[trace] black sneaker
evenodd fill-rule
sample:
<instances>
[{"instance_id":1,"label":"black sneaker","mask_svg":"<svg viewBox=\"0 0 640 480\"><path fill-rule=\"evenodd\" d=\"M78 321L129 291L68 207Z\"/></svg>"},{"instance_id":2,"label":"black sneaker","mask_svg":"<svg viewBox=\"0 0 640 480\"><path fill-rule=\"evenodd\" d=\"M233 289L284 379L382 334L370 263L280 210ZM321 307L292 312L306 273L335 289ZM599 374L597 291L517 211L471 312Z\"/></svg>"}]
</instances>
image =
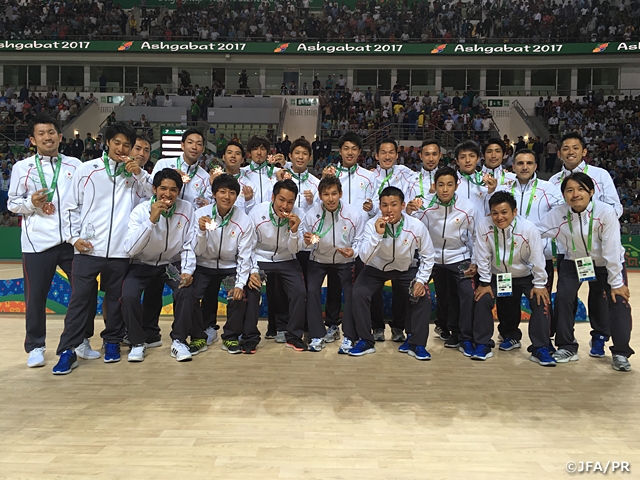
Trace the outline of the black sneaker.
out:
<instances>
[{"instance_id":1,"label":"black sneaker","mask_svg":"<svg viewBox=\"0 0 640 480\"><path fill-rule=\"evenodd\" d=\"M460 344L458 337L453 335L450 335L448 339L444 341L444 347L449 348L457 348L461 345Z\"/></svg>"},{"instance_id":2,"label":"black sneaker","mask_svg":"<svg viewBox=\"0 0 640 480\"><path fill-rule=\"evenodd\" d=\"M448 340L451 336L450 332L449 331L438 326L434 327L434 332L438 337L439 338L444 341Z\"/></svg>"},{"instance_id":3,"label":"black sneaker","mask_svg":"<svg viewBox=\"0 0 640 480\"><path fill-rule=\"evenodd\" d=\"M258 342L250 340L251 341L245 341L243 344L242 348L242 352L245 354L255 354L257 350L258 344Z\"/></svg>"},{"instance_id":4,"label":"black sneaker","mask_svg":"<svg viewBox=\"0 0 640 480\"><path fill-rule=\"evenodd\" d=\"M277 332L273 332L267 331L265 335L265 339L275 339Z\"/></svg>"},{"instance_id":5,"label":"black sneaker","mask_svg":"<svg viewBox=\"0 0 640 480\"><path fill-rule=\"evenodd\" d=\"M300 338L294 337L292 338L287 340L285 346L286 344L286 347L292 348L296 351L300 352L304 351L308 351L308 345Z\"/></svg>"}]
</instances>

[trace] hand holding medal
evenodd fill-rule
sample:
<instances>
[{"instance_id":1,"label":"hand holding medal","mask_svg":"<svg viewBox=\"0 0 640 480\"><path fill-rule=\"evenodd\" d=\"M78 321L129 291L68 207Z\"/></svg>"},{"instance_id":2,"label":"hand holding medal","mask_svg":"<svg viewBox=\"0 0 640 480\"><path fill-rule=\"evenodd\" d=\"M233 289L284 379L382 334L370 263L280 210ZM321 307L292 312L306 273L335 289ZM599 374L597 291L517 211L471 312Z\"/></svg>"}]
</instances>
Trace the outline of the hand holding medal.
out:
<instances>
[{"instance_id":1,"label":"hand holding medal","mask_svg":"<svg viewBox=\"0 0 640 480\"><path fill-rule=\"evenodd\" d=\"M136 176L140 174L142 170L138 162L134 157L123 155L120 156L120 161L125 162L126 171L131 173Z\"/></svg>"}]
</instances>

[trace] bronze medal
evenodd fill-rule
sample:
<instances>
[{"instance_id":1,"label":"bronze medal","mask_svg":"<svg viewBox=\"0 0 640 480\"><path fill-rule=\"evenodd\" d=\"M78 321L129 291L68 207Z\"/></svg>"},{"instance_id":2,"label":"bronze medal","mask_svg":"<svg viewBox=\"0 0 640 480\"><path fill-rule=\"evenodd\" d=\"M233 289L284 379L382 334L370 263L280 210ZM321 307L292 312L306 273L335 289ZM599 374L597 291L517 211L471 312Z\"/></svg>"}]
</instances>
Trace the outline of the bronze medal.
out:
<instances>
[{"instance_id":1,"label":"bronze medal","mask_svg":"<svg viewBox=\"0 0 640 480\"><path fill-rule=\"evenodd\" d=\"M55 205L51 202L46 202L42 207L42 211L47 215L52 215L54 214L56 210Z\"/></svg>"},{"instance_id":2,"label":"bronze medal","mask_svg":"<svg viewBox=\"0 0 640 480\"><path fill-rule=\"evenodd\" d=\"M185 184L189 183L191 179L189 175L185 174L182 175L182 180L184 184Z\"/></svg>"}]
</instances>

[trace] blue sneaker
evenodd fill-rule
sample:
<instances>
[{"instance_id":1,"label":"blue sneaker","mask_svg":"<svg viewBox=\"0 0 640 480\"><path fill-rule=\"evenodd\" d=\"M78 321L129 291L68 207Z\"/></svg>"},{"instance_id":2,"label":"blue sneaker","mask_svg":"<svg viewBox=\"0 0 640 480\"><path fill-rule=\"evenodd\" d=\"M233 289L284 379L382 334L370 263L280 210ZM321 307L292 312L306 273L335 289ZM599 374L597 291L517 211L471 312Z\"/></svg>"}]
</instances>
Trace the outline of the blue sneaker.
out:
<instances>
[{"instance_id":1,"label":"blue sneaker","mask_svg":"<svg viewBox=\"0 0 640 480\"><path fill-rule=\"evenodd\" d=\"M590 346L591 348L589 354L590 356L595 357L601 358L605 356L604 348L607 340L609 340L604 336L601 335L597 336L593 336L590 342Z\"/></svg>"},{"instance_id":2,"label":"blue sneaker","mask_svg":"<svg viewBox=\"0 0 640 480\"><path fill-rule=\"evenodd\" d=\"M500 344L499 349L505 351L510 351L514 349L521 348L521 344L518 340L507 338L505 338L503 342Z\"/></svg>"},{"instance_id":3,"label":"blue sneaker","mask_svg":"<svg viewBox=\"0 0 640 480\"><path fill-rule=\"evenodd\" d=\"M409 340L411 336L411 334L408 334L406 340L398 348L398 352L403 353L408 353L409 349Z\"/></svg>"},{"instance_id":4,"label":"blue sneaker","mask_svg":"<svg viewBox=\"0 0 640 480\"><path fill-rule=\"evenodd\" d=\"M556 365L556 361L551 355L547 347L542 347L534 349L530 357L530 361L536 362L542 366L546 366L555 367Z\"/></svg>"},{"instance_id":5,"label":"blue sneaker","mask_svg":"<svg viewBox=\"0 0 640 480\"><path fill-rule=\"evenodd\" d=\"M348 353L351 356L363 356L363 355L375 353L376 351L375 347L371 346L364 340L359 340L356 344Z\"/></svg>"},{"instance_id":6,"label":"blue sneaker","mask_svg":"<svg viewBox=\"0 0 640 480\"><path fill-rule=\"evenodd\" d=\"M120 343L105 343L104 348L105 349L104 360L105 363L113 363L121 361L120 348Z\"/></svg>"},{"instance_id":7,"label":"blue sneaker","mask_svg":"<svg viewBox=\"0 0 640 480\"><path fill-rule=\"evenodd\" d=\"M72 370L78 366L77 356L75 352L71 349L67 349L62 352L59 359L58 363L53 367L52 372L55 375L65 375L71 373Z\"/></svg>"},{"instance_id":8,"label":"blue sneaker","mask_svg":"<svg viewBox=\"0 0 640 480\"><path fill-rule=\"evenodd\" d=\"M463 353L463 355L467 357L471 357L473 355L475 348L473 343L474 342L466 340L468 341L463 341L459 347L459 351Z\"/></svg>"},{"instance_id":9,"label":"blue sneaker","mask_svg":"<svg viewBox=\"0 0 640 480\"><path fill-rule=\"evenodd\" d=\"M476 346L472 355L471 354L471 358L475 360L479 360L483 361L494 356L489 345L480 344Z\"/></svg>"},{"instance_id":10,"label":"blue sneaker","mask_svg":"<svg viewBox=\"0 0 640 480\"><path fill-rule=\"evenodd\" d=\"M419 345L415 346L412 345L407 352L409 356L416 358L417 360L426 361L430 360L431 356L424 346Z\"/></svg>"}]
</instances>

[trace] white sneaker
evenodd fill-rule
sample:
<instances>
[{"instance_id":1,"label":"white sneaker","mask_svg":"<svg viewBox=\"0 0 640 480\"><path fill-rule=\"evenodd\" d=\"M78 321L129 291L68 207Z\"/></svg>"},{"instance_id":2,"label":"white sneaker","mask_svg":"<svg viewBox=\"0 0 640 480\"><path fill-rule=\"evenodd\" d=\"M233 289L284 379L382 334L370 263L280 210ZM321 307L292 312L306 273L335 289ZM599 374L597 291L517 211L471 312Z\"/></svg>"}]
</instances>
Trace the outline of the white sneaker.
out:
<instances>
[{"instance_id":1,"label":"white sneaker","mask_svg":"<svg viewBox=\"0 0 640 480\"><path fill-rule=\"evenodd\" d=\"M192 361L192 355L187 345L183 343L178 340L173 340L171 348L171 356L179 362L188 361Z\"/></svg>"},{"instance_id":2,"label":"white sneaker","mask_svg":"<svg viewBox=\"0 0 640 480\"><path fill-rule=\"evenodd\" d=\"M345 337L344 337L341 345L338 351L339 354L348 354L349 352L353 347L353 343L349 338Z\"/></svg>"},{"instance_id":3,"label":"white sneaker","mask_svg":"<svg viewBox=\"0 0 640 480\"><path fill-rule=\"evenodd\" d=\"M37 367L41 367L45 365L45 361L44 354L47 348L43 347L39 347L34 349L29 352L29 356L27 362L27 366L31 368Z\"/></svg>"},{"instance_id":4,"label":"white sneaker","mask_svg":"<svg viewBox=\"0 0 640 480\"><path fill-rule=\"evenodd\" d=\"M92 349L90 343L90 339L84 339L83 343L76 348L75 352L78 357L88 360L98 359L102 356L99 352Z\"/></svg>"},{"instance_id":5,"label":"white sneaker","mask_svg":"<svg viewBox=\"0 0 640 480\"><path fill-rule=\"evenodd\" d=\"M323 340L327 343L332 343L340 338L340 331L339 326L335 325L332 325L328 327L327 332Z\"/></svg>"},{"instance_id":6,"label":"white sneaker","mask_svg":"<svg viewBox=\"0 0 640 480\"><path fill-rule=\"evenodd\" d=\"M209 346L214 343L218 341L219 339L217 330L212 327L208 327L205 331L207 335L207 345Z\"/></svg>"},{"instance_id":7,"label":"white sneaker","mask_svg":"<svg viewBox=\"0 0 640 480\"><path fill-rule=\"evenodd\" d=\"M556 361L558 363L567 363L571 361L578 361L579 359L578 353L570 351L566 349L561 348L551 355Z\"/></svg>"},{"instance_id":8,"label":"white sneaker","mask_svg":"<svg viewBox=\"0 0 640 480\"><path fill-rule=\"evenodd\" d=\"M275 337L275 342L278 343L286 343L286 332L284 331L278 331Z\"/></svg>"},{"instance_id":9,"label":"white sneaker","mask_svg":"<svg viewBox=\"0 0 640 480\"><path fill-rule=\"evenodd\" d=\"M145 343L145 346L148 348L157 348L162 346L163 345L162 340L157 340L157 341L149 343Z\"/></svg>"},{"instance_id":10,"label":"white sneaker","mask_svg":"<svg viewBox=\"0 0 640 480\"><path fill-rule=\"evenodd\" d=\"M322 338L313 338L309 344L308 346L308 350L314 352L319 352L323 349L324 345L324 339Z\"/></svg>"},{"instance_id":11,"label":"white sneaker","mask_svg":"<svg viewBox=\"0 0 640 480\"><path fill-rule=\"evenodd\" d=\"M139 345L133 346L128 356L128 362L142 362L146 354L146 346L143 344Z\"/></svg>"}]
</instances>

